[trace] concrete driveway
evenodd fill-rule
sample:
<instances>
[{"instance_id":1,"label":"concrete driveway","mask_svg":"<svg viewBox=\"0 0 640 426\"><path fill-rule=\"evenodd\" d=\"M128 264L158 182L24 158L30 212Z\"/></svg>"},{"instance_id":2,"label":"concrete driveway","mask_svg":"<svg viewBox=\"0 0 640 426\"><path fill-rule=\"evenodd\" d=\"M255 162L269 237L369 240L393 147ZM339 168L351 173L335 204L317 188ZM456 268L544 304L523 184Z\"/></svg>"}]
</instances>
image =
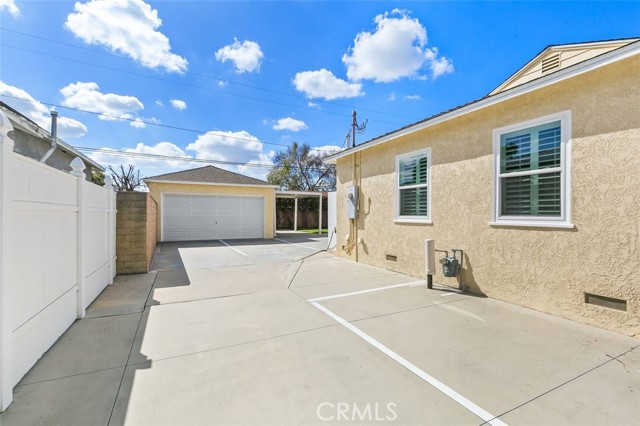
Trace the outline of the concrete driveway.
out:
<instances>
[{"instance_id":1,"label":"concrete driveway","mask_svg":"<svg viewBox=\"0 0 640 426\"><path fill-rule=\"evenodd\" d=\"M322 251L326 238L286 236L277 240L227 241L161 244L154 260L154 273L119 277L89 308L86 320L77 321L14 389L15 401L0 419L3 425L305 425L348 424L441 425L628 425L640 423L640 341L500 302L459 293L443 288L430 290L416 278L347 261Z\"/></svg>"}]
</instances>

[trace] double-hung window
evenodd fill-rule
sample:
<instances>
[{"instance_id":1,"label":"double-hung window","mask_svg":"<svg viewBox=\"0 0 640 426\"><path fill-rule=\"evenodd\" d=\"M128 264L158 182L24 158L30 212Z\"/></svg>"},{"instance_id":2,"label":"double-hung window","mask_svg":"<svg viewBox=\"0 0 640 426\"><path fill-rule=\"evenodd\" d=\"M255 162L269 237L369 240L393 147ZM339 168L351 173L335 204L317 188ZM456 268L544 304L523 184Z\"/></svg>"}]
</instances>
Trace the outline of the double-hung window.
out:
<instances>
[{"instance_id":1,"label":"double-hung window","mask_svg":"<svg viewBox=\"0 0 640 426\"><path fill-rule=\"evenodd\" d=\"M571 227L570 221L569 192L569 169L570 113L566 112L519 124L494 130L495 188L494 189L494 224L529 226Z\"/></svg>"},{"instance_id":2,"label":"double-hung window","mask_svg":"<svg viewBox=\"0 0 640 426\"><path fill-rule=\"evenodd\" d=\"M401 222L407 222L428 223L431 217L430 206L430 192L431 186L430 179L431 149L427 149L399 156L396 159L397 181L396 206L396 221Z\"/></svg>"}]
</instances>

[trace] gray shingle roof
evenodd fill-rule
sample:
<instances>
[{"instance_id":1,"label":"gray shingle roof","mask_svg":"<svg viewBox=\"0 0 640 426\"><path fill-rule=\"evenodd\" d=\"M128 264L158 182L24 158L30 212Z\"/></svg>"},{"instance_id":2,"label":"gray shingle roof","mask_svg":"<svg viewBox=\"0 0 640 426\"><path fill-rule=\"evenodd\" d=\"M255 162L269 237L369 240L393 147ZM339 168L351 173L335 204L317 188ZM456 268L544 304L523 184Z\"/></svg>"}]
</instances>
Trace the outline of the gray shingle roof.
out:
<instances>
[{"instance_id":1,"label":"gray shingle roof","mask_svg":"<svg viewBox=\"0 0 640 426\"><path fill-rule=\"evenodd\" d=\"M145 178L144 181L167 181L184 182L241 185L249 185L254 186L258 185L273 186L273 185L265 181L257 179L208 165L204 167L176 172L159 175Z\"/></svg>"}]
</instances>

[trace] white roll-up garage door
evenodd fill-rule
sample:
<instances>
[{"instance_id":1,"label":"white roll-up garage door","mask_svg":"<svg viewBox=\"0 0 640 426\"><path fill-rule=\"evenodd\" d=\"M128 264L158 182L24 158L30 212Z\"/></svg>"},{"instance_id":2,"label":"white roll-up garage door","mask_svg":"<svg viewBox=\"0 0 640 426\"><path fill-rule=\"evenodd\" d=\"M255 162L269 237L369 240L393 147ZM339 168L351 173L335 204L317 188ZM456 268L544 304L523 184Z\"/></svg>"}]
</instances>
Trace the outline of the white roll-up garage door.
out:
<instances>
[{"instance_id":1,"label":"white roll-up garage door","mask_svg":"<svg viewBox=\"0 0 640 426\"><path fill-rule=\"evenodd\" d=\"M264 238L264 197L189 195L164 194L162 198L162 241L181 241L227 239Z\"/></svg>"}]
</instances>

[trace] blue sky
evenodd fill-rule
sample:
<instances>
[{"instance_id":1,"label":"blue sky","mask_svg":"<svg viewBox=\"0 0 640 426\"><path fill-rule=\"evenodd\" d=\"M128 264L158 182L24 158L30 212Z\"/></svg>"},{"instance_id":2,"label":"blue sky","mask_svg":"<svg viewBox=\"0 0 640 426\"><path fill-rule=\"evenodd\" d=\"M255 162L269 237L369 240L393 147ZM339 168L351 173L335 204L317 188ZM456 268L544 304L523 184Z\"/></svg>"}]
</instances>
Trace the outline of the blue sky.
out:
<instances>
[{"instance_id":1,"label":"blue sky","mask_svg":"<svg viewBox=\"0 0 640 426\"><path fill-rule=\"evenodd\" d=\"M416 121L486 95L548 45L640 36L640 2L326 2L90 0L81 2L0 0L0 99L47 127L49 107L58 104L61 138L75 146L160 155L198 158L239 164L224 165L227 169L263 178L268 170L273 154L294 141L308 143L316 149L331 150L342 146L351 121L351 110L358 110L359 121L369 120L365 133L357 135L359 143ZM123 157L93 153L94 158L105 164L135 163L145 176L203 165L193 162L155 158Z\"/></svg>"}]
</instances>

